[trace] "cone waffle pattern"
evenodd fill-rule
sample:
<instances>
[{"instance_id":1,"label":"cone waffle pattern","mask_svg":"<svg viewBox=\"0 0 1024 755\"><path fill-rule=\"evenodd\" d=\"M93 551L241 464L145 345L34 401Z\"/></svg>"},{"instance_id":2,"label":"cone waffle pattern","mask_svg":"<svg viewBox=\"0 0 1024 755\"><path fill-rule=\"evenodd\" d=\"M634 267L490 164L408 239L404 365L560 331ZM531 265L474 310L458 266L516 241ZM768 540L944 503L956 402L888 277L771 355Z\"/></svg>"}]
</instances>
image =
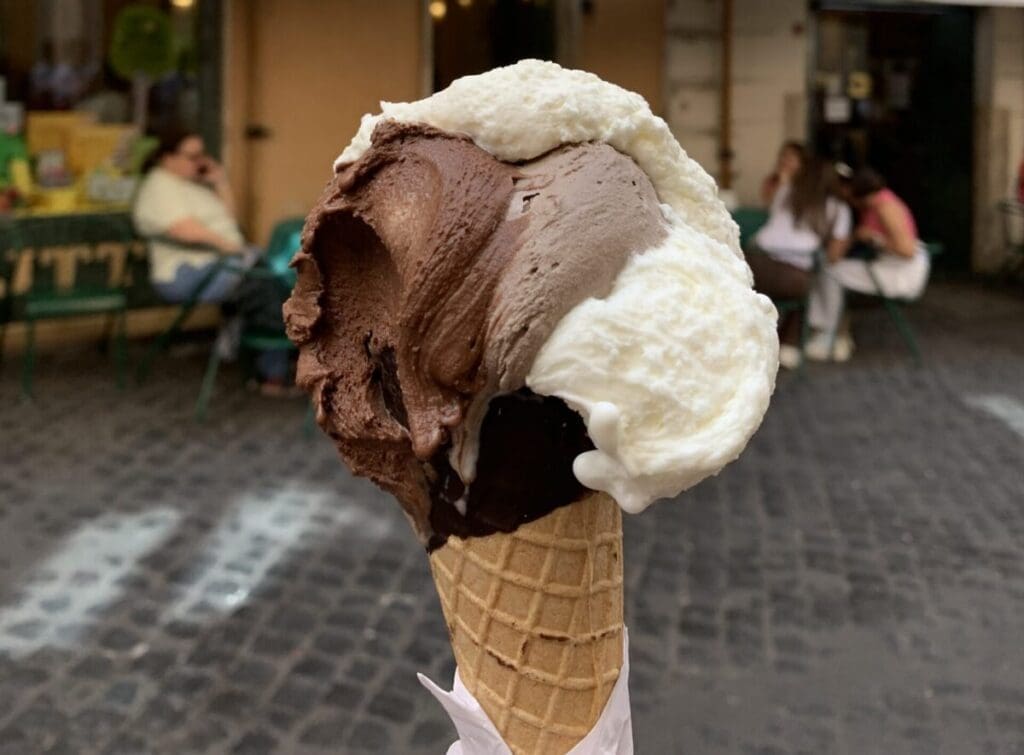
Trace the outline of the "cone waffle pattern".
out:
<instances>
[{"instance_id":1,"label":"cone waffle pattern","mask_svg":"<svg viewBox=\"0 0 1024 755\"><path fill-rule=\"evenodd\" d=\"M462 681L484 709L514 754L564 754L589 732L600 715L616 681L622 662L623 601L621 511L610 497L597 493L520 527L513 533L500 533L464 540L454 537L431 554L430 561Z\"/></svg>"}]
</instances>

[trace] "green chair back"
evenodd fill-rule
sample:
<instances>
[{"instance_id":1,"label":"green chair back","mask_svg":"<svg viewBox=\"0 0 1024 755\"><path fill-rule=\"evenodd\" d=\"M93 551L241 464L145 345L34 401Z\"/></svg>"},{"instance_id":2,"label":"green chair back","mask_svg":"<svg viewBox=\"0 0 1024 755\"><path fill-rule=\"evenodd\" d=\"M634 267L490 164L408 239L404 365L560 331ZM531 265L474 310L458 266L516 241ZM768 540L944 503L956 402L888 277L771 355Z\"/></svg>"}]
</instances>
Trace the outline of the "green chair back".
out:
<instances>
[{"instance_id":1,"label":"green chair back","mask_svg":"<svg viewBox=\"0 0 1024 755\"><path fill-rule=\"evenodd\" d=\"M56 261L60 255L53 250L63 247L88 247L87 255L76 257L71 284L71 291L101 290L116 287L111 275L112 255L100 250L101 246L109 244L129 245L134 237L129 219L121 215L84 214L55 217L39 217L18 219L15 243L19 250L33 250L31 294L51 293L57 290Z\"/></svg>"},{"instance_id":2,"label":"green chair back","mask_svg":"<svg viewBox=\"0 0 1024 755\"><path fill-rule=\"evenodd\" d=\"M13 245L10 235L5 228L0 227L0 328L12 318L12 288L14 273L14 263L16 251ZM0 347L2 347L2 339L0 339Z\"/></svg>"},{"instance_id":3,"label":"green chair back","mask_svg":"<svg viewBox=\"0 0 1024 755\"><path fill-rule=\"evenodd\" d=\"M98 213L15 218L1 229L9 241L0 246L32 255L32 279L29 291L17 297L20 304L19 312L26 324L22 377L22 393L31 398L35 357L35 321L48 319L100 314L107 315L108 335L113 335L118 387L123 387L126 356L125 312L126 302L122 281L113 281L113 256L110 249L99 248L110 244L130 248L134 238L131 222L127 214ZM72 279L68 287L57 287L57 260L64 254L59 249L75 249Z\"/></svg>"},{"instance_id":4,"label":"green chair back","mask_svg":"<svg viewBox=\"0 0 1024 755\"><path fill-rule=\"evenodd\" d=\"M748 243L762 226L767 222L769 213L765 209L758 207L743 206L735 209L732 213L732 217L739 227L740 231L740 242L742 248L746 248Z\"/></svg>"},{"instance_id":5,"label":"green chair back","mask_svg":"<svg viewBox=\"0 0 1024 755\"><path fill-rule=\"evenodd\" d=\"M288 218L277 223L273 229L266 253L264 257L267 267L280 277L290 286L294 285L296 278L296 272L288 266L290 261L301 245L301 234L304 222L304 218Z\"/></svg>"},{"instance_id":6,"label":"green chair back","mask_svg":"<svg viewBox=\"0 0 1024 755\"><path fill-rule=\"evenodd\" d=\"M164 300L158 295L151 282L150 269L148 255L143 245L141 252L134 250L130 251L125 260L126 270L125 285L129 308L143 308L164 305Z\"/></svg>"}]
</instances>

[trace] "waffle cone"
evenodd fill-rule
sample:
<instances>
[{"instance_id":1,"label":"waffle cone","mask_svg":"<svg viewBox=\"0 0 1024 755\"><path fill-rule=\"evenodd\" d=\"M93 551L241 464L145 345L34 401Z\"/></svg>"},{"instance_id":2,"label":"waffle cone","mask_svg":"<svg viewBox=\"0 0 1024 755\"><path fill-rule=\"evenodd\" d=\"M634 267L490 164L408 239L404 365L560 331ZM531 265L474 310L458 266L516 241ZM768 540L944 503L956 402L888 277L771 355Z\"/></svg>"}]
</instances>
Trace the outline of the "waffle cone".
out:
<instances>
[{"instance_id":1,"label":"waffle cone","mask_svg":"<svg viewBox=\"0 0 1024 755\"><path fill-rule=\"evenodd\" d=\"M516 755L565 754L594 727L618 677L623 659L622 513L614 500L602 493L596 493L519 527L516 531L466 539L452 537L429 558L461 678Z\"/></svg>"}]
</instances>

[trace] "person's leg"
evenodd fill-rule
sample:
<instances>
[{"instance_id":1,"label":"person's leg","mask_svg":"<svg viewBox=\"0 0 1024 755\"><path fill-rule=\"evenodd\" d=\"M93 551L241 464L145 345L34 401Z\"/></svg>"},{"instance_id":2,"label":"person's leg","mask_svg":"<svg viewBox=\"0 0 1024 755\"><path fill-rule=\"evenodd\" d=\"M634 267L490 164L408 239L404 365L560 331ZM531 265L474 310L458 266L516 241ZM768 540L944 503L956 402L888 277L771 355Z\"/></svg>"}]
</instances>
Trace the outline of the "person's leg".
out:
<instances>
[{"instance_id":1,"label":"person's leg","mask_svg":"<svg viewBox=\"0 0 1024 755\"><path fill-rule=\"evenodd\" d=\"M154 282L154 287L161 298L165 301L173 303L181 303L187 301L197 288L210 273L216 261L202 266L186 265L179 266L173 280L164 282ZM207 282L198 301L205 303L221 302L227 299L238 284L240 277L236 272L221 270L215 274L213 279Z\"/></svg>"},{"instance_id":2,"label":"person's leg","mask_svg":"<svg viewBox=\"0 0 1024 755\"><path fill-rule=\"evenodd\" d=\"M154 281L153 286L160 298L165 302L177 304L186 301L201 277L196 275L196 271L205 269L182 264L177 270L174 279L170 281Z\"/></svg>"},{"instance_id":3,"label":"person's leg","mask_svg":"<svg viewBox=\"0 0 1024 755\"><path fill-rule=\"evenodd\" d=\"M228 270L220 270L207 285L204 289L200 297L200 301L204 303L221 303L230 299L241 280L241 276L236 272Z\"/></svg>"},{"instance_id":4,"label":"person's leg","mask_svg":"<svg viewBox=\"0 0 1024 755\"><path fill-rule=\"evenodd\" d=\"M805 352L809 358L816 360L832 360L845 362L853 355L854 343L848 329L848 320L844 320L845 300L845 291L850 290L867 293L876 293L877 289L868 266L875 263L857 259L845 259L837 263L829 265L819 272L810 295L809 312L809 322L816 331L808 341Z\"/></svg>"},{"instance_id":5,"label":"person's leg","mask_svg":"<svg viewBox=\"0 0 1024 755\"><path fill-rule=\"evenodd\" d=\"M236 298L239 313L249 327L275 331L284 331L282 307L290 292L282 282L275 278L261 277L247 277L238 285Z\"/></svg>"},{"instance_id":6,"label":"person's leg","mask_svg":"<svg viewBox=\"0 0 1024 755\"><path fill-rule=\"evenodd\" d=\"M282 384L287 381L289 370L289 352L285 350L267 350L258 353L255 360L257 372L262 380Z\"/></svg>"},{"instance_id":7,"label":"person's leg","mask_svg":"<svg viewBox=\"0 0 1024 755\"><path fill-rule=\"evenodd\" d=\"M921 295L928 278L930 263L927 253L920 253L911 258L900 258L889 254L885 255L872 264L872 270L885 296L890 298L913 299ZM867 293L876 293L873 286Z\"/></svg>"},{"instance_id":8,"label":"person's leg","mask_svg":"<svg viewBox=\"0 0 1024 755\"><path fill-rule=\"evenodd\" d=\"M286 286L277 278L251 277L245 279L238 289L238 300L239 312L248 327L277 332L284 332L282 306L289 293ZM288 351L272 350L258 353L256 360L256 369L261 380L266 384L282 385L287 381L289 370L289 355Z\"/></svg>"},{"instance_id":9,"label":"person's leg","mask_svg":"<svg viewBox=\"0 0 1024 755\"><path fill-rule=\"evenodd\" d=\"M807 295L811 281L811 273L775 259L762 252L752 251L745 256L754 275L754 289L774 299L804 299ZM781 345L797 347L803 314L799 311L790 311L782 316L779 323L779 335Z\"/></svg>"},{"instance_id":10,"label":"person's leg","mask_svg":"<svg viewBox=\"0 0 1024 755\"><path fill-rule=\"evenodd\" d=\"M224 304L230 302L241 279L237 272L222 270L215 272L212 279L206 280L219 260L214 260L203 266L182 265L177 269L175 277L172 281L161 283L155 281L154 286L161 298L168 302L183 303L189 300L194 294L198 286L204 285L197 302L202 303L217 303ZM237 356L242 321L227 308L222 306L223 319L214 346L223 361L233 361Z\"/></svg>"},{"instance_id":11,"label":"person's leg","mask_svg":"<svg viewBox=\"0 0 1024 755\"><path fill-rule=\"evenodd\" d=\"M827 266L820 270L812 285L809 301L809 310L808 315L811 326L831 340L839 324L844 304L844 288L865 292L874 292L875 288L867 268L867 263L862 260L843 260Z\"/></svg>"},{"instance_id":12,"label":"person's leg","mask_svg":"<svg viewBox=\"0 0 1024 755\"><path fill-rule=\"evenodd\" d=\"M807 295L811 280L811 273L775 259L763 252L751 251L745 256L754 276L754 289L774 299L800 299Z\"/></svg>"}]
</instances>

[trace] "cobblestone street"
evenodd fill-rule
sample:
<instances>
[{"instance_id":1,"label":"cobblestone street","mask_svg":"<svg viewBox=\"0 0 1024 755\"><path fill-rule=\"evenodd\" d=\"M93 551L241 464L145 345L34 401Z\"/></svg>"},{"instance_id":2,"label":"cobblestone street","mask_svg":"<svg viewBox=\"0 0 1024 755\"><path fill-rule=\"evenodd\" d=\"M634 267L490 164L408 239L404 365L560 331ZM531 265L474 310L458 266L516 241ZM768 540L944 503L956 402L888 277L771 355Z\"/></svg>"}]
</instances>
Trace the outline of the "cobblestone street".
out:
<instances>
[{"instance_id":1,"label":"cobblestone street","mask_svg":"<svg viewBox=\"0 0 1024 755\"><path fill-rule=\"evenodd\" d=\"M203 753L444 753L455 733L443 711L415 680L417 670L448 686L454 666L423 552L393 500L345 472L326 438L302 435L303 403L262 399L244 391L233 370L225 370L206 425L190 418L204 363L203 353L164 359L146 385L118 393L108 366L89 348L40 360L34 405L18 398L18 359L4 361L0 384L0 753L198 754ZM849 365L811 365L804 378L783 374L767 419L742 459L680 498L626 519L627 620L631 638L631 692L638 754L1024 753L1024 297L945 283L908 312L919 331L927 365L916 369L882 309L854 313L858 350Z\"/></svg>"}]
</instances>

